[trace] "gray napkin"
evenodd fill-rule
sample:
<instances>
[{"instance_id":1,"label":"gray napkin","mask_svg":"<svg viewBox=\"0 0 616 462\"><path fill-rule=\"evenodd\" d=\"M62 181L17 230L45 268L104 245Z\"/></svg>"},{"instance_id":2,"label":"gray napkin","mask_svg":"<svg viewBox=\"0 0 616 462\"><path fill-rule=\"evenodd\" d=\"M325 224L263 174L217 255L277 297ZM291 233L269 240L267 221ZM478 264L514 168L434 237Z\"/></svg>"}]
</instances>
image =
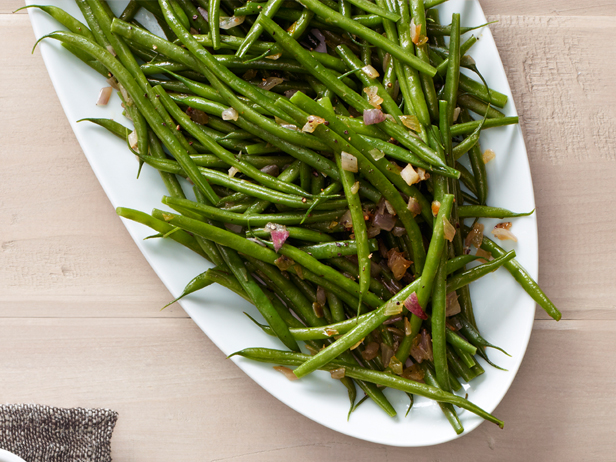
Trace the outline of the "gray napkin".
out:
<instances>
[{"instance_id":1,"label":"gray napkin","mask_svg":"<svg viewBox=\"0 0 616 462\"><path fill-rule=\"evenodd\" d=\"M106 409L58 408L32 404L0 405L0 447L21 457L27 462L84 462L88 461L111 462L110 440L117 418L117 412Z\"/></svg>"}]
</instances>

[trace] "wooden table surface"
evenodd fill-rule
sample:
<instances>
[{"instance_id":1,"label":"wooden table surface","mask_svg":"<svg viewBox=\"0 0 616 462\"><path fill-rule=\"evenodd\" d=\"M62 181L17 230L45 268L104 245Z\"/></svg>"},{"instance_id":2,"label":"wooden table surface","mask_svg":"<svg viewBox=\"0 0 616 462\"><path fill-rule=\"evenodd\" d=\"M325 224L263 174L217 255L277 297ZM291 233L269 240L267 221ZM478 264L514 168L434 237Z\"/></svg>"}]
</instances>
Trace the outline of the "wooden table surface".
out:
<instances>
[{"instance_id":1,"label":"wooden table surface","mask_svg":"<svg viewBox=\"0 0 616 462\"><path fill-rule=\"evenodd\" d=\"M616 378L616 238L616 1L612 0L482 0L495 36L521 118L534 181L539 229L541 285L564 314L557 324L538 309L528 351L514 383L495 413L507 423L503 431L486 422L465 437L435 447L404 449L363 442L326 429L291 410L255 384L214 346L177 304L160 313L159 306L171 297L128 235L91 170L62 111L39 53L29 54L35 40L27 14L10 14L23 0L0 1L0 351L0 402L37 403L55 406L108 407L120 412L112 443L112 456L116 461L278 461L351 460L478 461L615 460L616 430L613 419Z\"/></svg>"}]
</instances>

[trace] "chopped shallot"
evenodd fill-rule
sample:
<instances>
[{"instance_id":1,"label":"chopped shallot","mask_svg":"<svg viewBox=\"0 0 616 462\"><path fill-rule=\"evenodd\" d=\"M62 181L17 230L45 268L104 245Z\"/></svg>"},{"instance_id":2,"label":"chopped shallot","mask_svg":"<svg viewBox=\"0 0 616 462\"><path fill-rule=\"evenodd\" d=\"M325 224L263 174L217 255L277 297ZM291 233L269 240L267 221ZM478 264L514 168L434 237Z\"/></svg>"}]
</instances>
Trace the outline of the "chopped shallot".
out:
<instances>
[{"instance_id":1,"label":"chopped shallot","mask_svg":"<svg viewBox=\"0 0 616 462\"><path fill-rule=\"evenodd\" d=\"M288 380L293 381L297 380L298 378L293 372L290 368L283 366L274 366L273 369L277 371L282 373Z\"/></svg>"},{"instance_id":2,"label":"chopped shallot","mask_svg":"<svg viewBox=\"0 0 616 462\"><path fill-rule=\"evenodd\" d=\"M374 148L368 151L368 152L372 157L374 161L377 161L383 158L384 156L384 152L376 148Z\"/></svg>"},{"instance_id":3,"label":"chopped shallot","mask_svg":"<svg viewBox=\"0 0 616 462\"><path fill-rule=\"evenodd\" d=\"M483 160L484 164L486 164L495 158L495 153L494 151L490 149L486 149L483 154Z\"/></svg>"},{"instance_id":4,"label":"chopped shallot","mask_svg":"<svg viewBox=\"0 0 616 462\"><path fill-rule=\"evenodd\" d=\"M457 293L454 290L446 295L446 317L453 316L461 312L461 308L458 299Z\"/></svg>"},{"instance_id":5,"label":"chopped shallot","mask_svg":"<svg viewBox=\"0 0 616 462\"><path fill-rule=\"evenodd\" d=\"M326 124L326 120L322 118L314 115L309 115L306 124L302 127L302 131L305 132L309 133L313 133L317 126L321 124Z\"/></svg>"},{"instance_id":6,"label":"chopped shallot","mask_svg":"<svg viewBox=\"0 0 616 462\"><path fill-rule=\"evenodd\" d=\"M401 376L409 380L418 381L423 381L425 375L419 364L415 363L412 366L405 368Z\"/></svg>"},{"instance_id":7,"label":"chopped shallot","mask_svg":"<svg viewBox=\"0 0 616 462\"><path fill-rule=\"evenodd\" d=\"M438 214L441 205L439 201L433 201L431 204L431 209L433 216L436 216Z\"/></svg>"},{"instance_id":8,"label":"chopped shallot","mask_svg":"<svg viewBox=\"0 0 616 462\"><path fill-rule=\"evenodd\" d=\"M113 89L110 85L109 87L103 87L100 92L96 104L98 106L103 106L107 105L112 94Z\"/></svg>"},{"instance_id":9,"label":"chopped shallot","mask_svg":"<svg viewBox=\"0 0 616 462\"><path fill-rule=\"evenodd\" d=\"M209 117L204 111L190 107L186 110L186 114L191 118L191 120L198 124L203 125L207 124L209 121Z\"/></svg>"},{"instance_id":10,"label":"chopped shallot","mask_svg":"<svg viewBox=\"0 0 616 462\"><path fill-rule=\"evenodd\" d=\"M342 150L341 155L341 165L343 170L355 173L358 172L358 163L356 157Z\"/></svg>"},{"instance_id":11,"label":"chopped shallot","mask_svg":"<svg viewBox=\"0 0 616 462\"><path fill-rule=\"evenodd\" d=\"M390 231L394 228L396 221L395 217L393 215L386 213L377 213L373 220L373 225L378 228L383 230Z\"/></svg>"},{"instance_id":12,"label":"chopped shallot","mask_svg":"<svg viewBox=\"0 0 616 462\"><path fill-rule=\"evenodd\" d=\"M335 369L330 371L331 377L333 379L341 379L345 377L345 373L346 369L343 367L341 368Z\"/></svg>"},{"instance_id":13,"label":"chopped shallot","mask_svg":"<svg viewBox=\"0 0 616 462\"><path fill-rule=\"evenodd\" d=\"M262 172L277 177L279 174L279 169L278 165L274 164L272 164L266 166L259 170Z\"/></svg>"},{"instance_id":14,"label":"chopped shallot","mask_svg":"<svg viewBox=\"0 0 616 462\"><path fill-rule=\"evenodd\" d=\"M290 268L296 264L293 260L286 256L282 255L274 261L275 265L282 271L286 271Z\"/></svg>"},{"instance_id":15,"label":"chopped shallot","mask_svg":"<svg viewBox=\"0 0 616 462\"><path fill-rule=\"evenodd\" d=\"M225 223L225 227L230 231L234 233L238 234L242 233L243 227L240 225L228 223Z\"/></svg>"},{"instance_id":16,"label":"chopped shallot","mask_svg":"<svg viewBox=\"0 0 616 462\"><path fill-rule=\"evenodd\" d=\"M419 180L422 181L424 181L430 178L430 174L426 172L426 170L420 167L418 167L417 172L419 176Z\"/></svg>"},{"instance_id":17,"label":"chopped shallot","mask_svg":"<svg viewBox=\"0 0 616 462\"><path fill-rule=\"evenodd\" d=\"M312 29L310 32L319 42L318 46L314 49L314 51L322 53L327 53L327 48L325 36L323 34L319 29Z\"/></svg>"},{"instance_id":18,"label":"chopped shallot","mask_svg":"<svg viewBox=\"0 0 616 462\"><path fill-rule=\"evenodd\" d=\"M340 224L345 228L350 230L353 226L352 218L350 210L347 210L342 216L340 220Z\"/></svg>"},{"instance_id":19,"label":"chopped shallot","mask_svg":"<svg viewBox=\"0 0 616 462\"><path fill-rule=\"evenodd\" d=\"M473 227L468 234L465 240L465 246L469 248L472 245L479 249L481 246L483 238L484 225L479 223L475 223Z\"/></svg>"},{"instance_id":20,"label":"chopped shallot","mask_svg":"<svg viewBox=\"0 0 616 462\"><path fill-rule=\"evenodd\" d=\"M419 176L411 164L407 164L407 165L400 173L400 174L404 180L409 186L419 182Z\"/></svg>"},{"instance_id":21,"label":"chopped shallot","mask_svg":"<svg viewBox=\"0 0 616 462\"><path fill-rule=\"evenodd\" d=\"M456 107L454 110L453 115L453 121L456 122L458 118L461 111L460 107Z\"/></svg>"},{"instance_id":22,"label":"chopped shallot","mask_svg":"<svg viewBox=\"0 0 616 462\"><path fill-rule=\"evenodd\" d=\"M496 226L491 232L492 234L500 240L511 240L516 242L518 241L516 236L508 229Z\"/></svg>"},{"instance_id":23,"label":"chopped shallot","mask_svg":"<svg viewBox=\"0 0 616 462\"><path fill-rule=\"evenodd\" d=\"M404 116L399 116L399 118L403 125L409 129L415 132L419 132L421 130L421 126L418 119L415 115L402 115Z\"/></svg>"},{"instance_id":24,"label":"chopped shallot","mask_svg":"<svg viewBox=\"0 0 616 462\"><path fill-rule=\"evenodd\" d=\"M360 184L359 181L356 181L351 188L351 193L353 194L357 194L360 188Z\"/></svg>"},{"instance_id":25,"label":"chopped shallot","mask_svg":"<svg viewBox=\"0 0 616 462\"><path fill-rule=\"evenodd\" d=\"M386 117L380 109L365 109L363 112L363 120L365 125L371 125L380 123L386 120Z\"/></svg>"},{"instance_id":26,"label":"chopped shallot","mask_svg":"<svg viewBox=\"0 0 616 462\"><path fill-rule=\"evenodd\" d=\"M426 321L428 318L422 307L420 305L417 296L416 292L413 292L404 302L404 306L413 314Z\"/></svg>"},{"instance_id":27,"label":"chopped shallot","mask_svg":"<svg viewBox=\"0 0 616 462\"><path fill-rule=\"evenodd\" d=\"M235 27L240 25L244 22L245 18L245 16L237 16L225 17L221 16L219 19L219 27L222 29L227 30Z\"/></svg>"},{"instance_id":28,"label":"chopped shallot","mask_svg":"<svg viewBox=\"0 0 616 462\"><path fill-rule=\"evenodd\" d=\"M456 231L454 227L444 215L442 219L443 220L443 224L444 238L450 242L452 242L455 235Z\"/></svg>"},{"instance_id":29,"label":"chopped shallot","mask_svg":"<svg viewBox=\"0 0 616 462\"><path fill-rule=\"evenodd\" d=\"M129 135L128 138L129 144L132 149L136 151L138 151L138 136L136 131L132 131Z\"/></svg>"},{"instance_id":30,"label":"chopped shallot","mask_svg":"<svg viewBox=\"0 0 616 462\"><path fill-rule=\"evenodd\" d=\"M373 79L378 78L380 74L378 72L374 67L370 65L365 65L367 66L362 67L362 70L369 78Z\"/></svg>"},{"instance_id":31,"label":"chopped shallot","mask_svg":"<svg viewBox=\"0 0 616 462\"><path fill-rule=\"evenodd\" d=\"M377 342L371 342L366 345L365 349L361 352L361 354L364 360L369 361L375 358L378 354L380 346Z\"/></svg>"},{"instance_id":32,"label":"chopped shallot","mask_svg":"<svg viewBox=\"0 0 616 462\"><path fill-rule=\"evenodd\" d=\"M410 353L414 360L420 363L426 359L431 361L433 360L432 343L430 335L424 328L421 333L415 337L412 346Z\"/></svg>"},{"instance_id":33,"label":"chopped shallot","mask_svg":"<svg viewBox=\"0 0 616 462\"><path fill-rule=\"evenodd\" d=\"M393 356L394 356L394 352L392 348L386 344L385 343L381 343L380 347L381 351L381 358L383 365L389 365L389 363Z\"/></svg>"},{"instance_id":34,"label":"chopped shallot","mask_svg":"<svg viewBox=\"0 0 616 462\"><path fill-rule=\"evenodd\" d=\"M327 302L326 294L325 289L321 286L317 286L316 297L317 302L321 305L324 306Z\"/></svg>"},{"instance_id":35,"label":"chopped shallot","mask_svg":"<svg viewBox=\"0 0 616 462\"><path fill-rule=\"evenodd\" d=\"M259 87L265 90L270 90L276 86L277 85L283 82L284 80L283 78L275 77L269 77L265 79L264 79L259 83L258 87Z\"/></svg>"},{"instance_id":36,"label":"chopped shallot","mask_svg":"<svg viewBox=\"0 0 616 462\"><path fill-rule=\"evenodd\" d=\"M403 257L403 253L398 251L396 247L389 250L387 255L388 259L388 266L392 272L395 280L400 280L404 275L409 267L411 266L412 262ZM406 301L405 304L406 307Z\"/></svg>"},{"instance_id":37,"label":"chopped shallot","mask_svg":"<svg viewBox=\"0 0 616 462\"><path fill-rule=\"evenodd\" d=\"M228 172L228 176L231 178L233 178L239 171L240 170L233 166L229 168Z\"/></svg>"},{"instance_id":38,"label":"chopped shallot","mask_svg":"<svg viewBox=\"0 0 616 462\"><path fill-rule=\"evenodd\" d=\"M270 233L274 247L275 252L278 252L289 236L289 232L284 225L281 225L273 223L269 223L264 227Z\"/></svg>"},{"instance_id":39,"label":"chopped shallot","mask_svg":"<svg viewBox=\"0 0 616 462\"><path fill-rule=\"evenodd\" d=\"M413 197L409 197L408 203L407 205L407 209L412 212L414 216L421 214L421 206L417 200Z\"/></svg>"},{"instance_id":40,"label":"chopped shallot","mask_svg":"<svg viewBox=\"0 0 616 462\"><path fill-rule=\"evenodd\" d=\"M233 107L229 107L222 112L222 119L225 120L230 120L237 121L239 116L238 112Z\"/></svg>"},{"instance_id":41,"label":"chopped shallot","mask_svg":"<svg viewBox=\"0 0 616 462\"><path fill-rule=\"evenodd\" d=\"M368 102L374 107L378 109L382 108L381 107L381 103L384 101L383 98L378 95L378 88L379 87L375 86L364 87L363 91L368 97Z\"/></svg>"}]
</instances>

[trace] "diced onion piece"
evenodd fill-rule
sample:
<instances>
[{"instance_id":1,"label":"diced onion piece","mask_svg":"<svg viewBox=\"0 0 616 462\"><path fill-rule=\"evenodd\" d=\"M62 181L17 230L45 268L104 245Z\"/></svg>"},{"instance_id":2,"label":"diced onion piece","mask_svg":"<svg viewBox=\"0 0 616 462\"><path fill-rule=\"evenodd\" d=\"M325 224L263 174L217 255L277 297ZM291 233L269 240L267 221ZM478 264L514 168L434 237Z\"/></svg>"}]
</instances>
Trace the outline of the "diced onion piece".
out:
<instances>
[{"instance_id":1,"label":"diced onion piece","mask_svg":"<svg viewBox=\"0 0 616 462\"><path fill-rule=\"evenodd\" d=\"M110 85L109 87L103 87L100 91L97 102L96 103L97 106L105 106L107 105L112 94L113 89Z\"/></svg>"},{"instance_id":2,"label":"diced onion piece","mask_svg":"<svg viewBox=\"0 0 616 462\"><path fill-rule=\"evenodd\" d=\"M456 231L454 227L444 215L443 218L443 224L444 238L450 242L452 242L455 235Z\"/></svg>"},{"instance_id":3,"label":"diced onion piece","mask_svg":"<svg viewBox=\"0 0 616 462\"><path fill-rule=\"evenodd\" d=\"M327 303L326 294L325 289L321 286L317 286L316 296L317 302L323 306Z\"/></svg>"},{"instance_id":4,"label":"diced onion piece","mask_svg":"<svg viewBox=\"0 0 616 462\"><path fill-rule=\"evenodd\" d=\"M496 225L495 228L503 228L509 230L510 230L512 226L512 222L501 222Z\"/></svg>"},{"instance_id":5,"label":"diced onion piece","mask_svg":"<svg viewBox=\"0 0 616 462\"><path fill-rule=\"evenodd\" d=\"M323 34L319 29L312 29L310 32L319 42L318 46L314 49L314 51L322 53L327 53L327 48L325 36Z\"/></svg>"},{"instance_id":6,"label":"diced onion piece","mask_svg":"<svg viewBox=\"0 0 616 462\"><path fill-rule=\"evenodd\" d=\"M118 91L120 91L120 87L119 83L115 77L110 77L106 79L107 83L114 89Z\"/></svg>"},{"instance_id":7,"label":"diced onion piece","mask_svg":"<svg viewBox=\"0 0 616 462\"><path fill-rule=\"evenodd\" d=\"M186 114L191 118L191 120L198 124L202 125L206 125L209 121L209 117L204 111L190 107L186 110Z\"/></svg>"},{"instance_id":8,"label":"diced onion piece","mask_svg":"<svg viewBox=\"0 0 616 462\"><path fill-rule=\"evenodd\" d=\"M286 256L282 255L274 261L275 265L282 271L286 271L287 270L295 265L295 263L293 260Z\"/></svg>"},{"instance_id":9,"label":"diced onion piece","mask_svg":"<svg viewBox=\"0 0 616 462\"><path fill-rule=\"evenodd\" d=\"M492 260L493 258L490 252L484 250L480 248L478 248L476 254L476 256L480 257L478 261L482 263L487 263L487 262Z\"/></svg>"},{"instance_id":10,"label":"diced onion piece","mask_svg":"<svg viewBox=\"0 0 616 462\"><path fill-rule=\"evenodd\" d=\"M486 164L495 158L495 153L494 151L490 149L486 149L483 154L483 160L484 164Z\"/></svg>"},{"instance_id":11,"label":"diced onion piece","mask_svg":"<svg viewBox=\"0 0 616 462\"><path fill-rule=\"evenodd\" d=\"M377 161L381 159L385 156L384 152L376 148L374 148L368 151L368 152L372 157L374 161Z\"/></svg>"},{"instance_id":12,"label":"diced onion piece","mask_svg":"<svg viewBox=\"0 0 616 462\"><path fill-rule=\"evenodd\" d=\"M472 245L479 249L481 246L483 238L484 225L479 223L475 223L473 227L468 234L465 240L465 246L469 248Z\"/></svg>"},{"instance_id":13,"label":"diced onion piece","mask_svg":"<svg viewBox=\"0 0 616 462\"><path fill-rule=\"evenodd\" d=\"M397 124L398 122L396 118L392 115L390 114L385 114L385 119ZM411 133L414 135L412 132Z\"/></svg>"},{"instance_id":14,"label":"diced onion piece","mask_svg":"<svg viewBox=\"0 0 616 462\"><path fill-rule=\"evenodd\" d=\"M323 333L324 331L324 334L330 337L339 334L339 331L333 328L324 328Z\"/></svg>"},{"instance_id":15,"label":"diced onion piece","mask_svg":"<svg viewBox=\"0 0 616 462\"><path fill-rule=\"evenodd\" d=\"M222 119L225 120L230 120L237 121L239 116L238 112L233 107L229 107L222 112Z\"/></svg>"},{"instance_id":16,"label":"diced onion piece","mask_svg":"<svg viewBox=\"0 0 616 462\"><path fill-rule=\"evenodd\" d=\"M403 116L399 116L399 118L403 125L409 129L415 132L420 132L421 130L421 125L418 119L415 115L401 115Z\"/></svg>"},{"instance_id":17,"label":"diced onion piece","mask_svg":"<svg viewBox=\"0 0 616 462\"><path fill-rule=\"evenodd\" d=\"M358 172L358 165L357 158L351 154L350 154L342 150L341 155L341 165L343 170L354 173Z\"/></svg>"},{"instance_id":18,"label":"diced onion piece","mask_svg":"<svg viewBox=\"0 0 616 462\"><path fill-rule=\"evenodd\" d=\"M242 233L243 229L244 228L240 225L229 223L225 223L225 227L230 231L234 233L238 234Z\"/></svg>"},{"instance_id":19,"label":"diced onion piece","mask_svg":"<svg viewBox=\"0 0 616 462\"><path fill-rule=\"evenodd\" d=\"M457 292L453 291L446 294L446 317L453 316L461 312L461 308L458 301L458 297Z\"/></svg>"},{"instance_id":20,"label":"diced onion piece","mask_svg":"<svg viewBox=\"0 0 616 462\"><path fill-rule=\"evenodd\" d=\"M313 133L317 126L321 124L325 124L326 123L325 119L322 118L314 115L309 115L311 116L308 116L306 124L302 127L302 131L305 132L309 133Z\"/></svg>"},{"instance_id":21,"label":"diced onion piece","mask_svg":"<svg viewBox=\"0 0 616 462\"><path fill-rule=\"evenodd\" d=\"M388 365L394 355L394 352L392 348L386 344L382 342L380 346L381 350L381 358L383 365Z\"/></svg>"},{"instance_id":22,"label":"diced onion piece","mask_svg":"<svg viewBox=\"0 0 616 462\"><path fill-rule=\"evenodd\" d=\"M404 180L409 186L419 182L419 176L411 164L407 164L405 168L400 172L401 175Z\"/></svg>"},{"instance_id":23,"label":"diced onion piece","mask_svg":"<svg viewBox=\"0 0 616 462\"><path fill-rule=\"evenodd\" d=\"M392 233L395 235L393 236L400 237L406 234L407 232L405 228L397 226L393 228Z\"/></svg>"},{"instance_id":24,"label":"diced onion piece","mask_svg":"<svg viewBox=\"0 0 616 462\"><path fill-rule=\"evenodd\" d=\"M360 184L359 181L356 181L351 188L351 193L353 194L357 194L360 188Z\"/></svg>"},{"instance_id":25,"label":"diced onion piece","mask_svg":"<svg viewBox=\"0 0 616 462\"><path fill-rule=\"evenodd\" d=\"M426 43L428 39L427 38L427 37L421 34L422 29L422 25L416 25L413 18L410 25L411 33L411 39L414 44L420 46Z\"/></svg>"},{"instance_id":26,"label":"diced onion piece","mask_svg":"<svg viewBox=\"0 0 616 462\"><path fill-rule=\"evenodd\" d=\"M388 200L385 200L384 202L385 208L389 214L394 215L396 215L396 212L394 208Z\"/></svg>"},{"instance_id":27,"label":"diced onion piece","mask_svg":"<svg viewBox=\"0 0 616 462\"><path fill-rule=\"evenodd\" d=\"M228 172L228 176L231 178L233 178L239 171L240 170L233 166L229 168Z\"/></svg>"},{"instance_id":28,"label":"diced onion piece","mask_svg":"<svg viewBox=\"0 0 616 462\"><path fill-rule=\"evenodd\" d=\"M367 234L368 238L373 238L380 234L381 228L377 226L371 224L367 229ZM378 268L374 265L372 265L371 268Z\"/></svg>"},{"instance_id":29,"label":"diced onion piece","mask_svg":"<svg viewBox=\"0 0 616 462\"><path fill-rule=\"evenodd\" d=\"M399 280L403 277L407 270L413 262L404 258L403 253L398 251L397 248L393 248L388 251L387 256L388 259L387 264L393 274L395 280Z\"/></svg>"},{"instance_id":30,"label":"diced onion piece","mask_svg":"<svg viewBox=\"0 0 616 462\"><path fill-rule=\"evenodd\" d=\"M266 59L274 60L278 60L282 55L282 53L277 53L275 54L266 56Z\"/></svg>"},{"instance_id":31,"label":"diced onion piece","mask_svg":"<svg viewBox=\"0 0 616 462\"><path fill-rule=\"evenodd\" d=\"M401 361L395 356L392 356L390 360L388 368L389 367L392 371L393 373L397 375L401 375L403 372L403 365Z\"/></svg>"},{"instance_id":32,"label":"diced onion piece","mask_svg":"<svg viewBox=\"0 0 616 462\"><path fill-rule=\"evenodd\" d=\"M377 357L378 355L379 350L380 346L377 342L370 342L361 353L362 356L364 360L369 361Z\"/></svg>"},{"instance_id":33,"label":"diced onion piece","mask_svg":"<svg viewBox=\"0 0 616 462\"><path fill-rule=\"evenodd\" d=\"M415 381L419 382L423 381L425 375L419 364L415 363L412 366L405 368L401 376L406 379Z\"/></svg>"},{"instance_id":34,"label":"diced onion piece","mask_svg":"<svg viewBox=\"0 0 616 462\"><path fill-rule=\"evenodd\" d=\"M430 174L426 172L426 170L420 167L418 167L417 172L419 176L420 181L424 181L430 178Z\"/></svg>"},{"instance_id":35,"label":"diced onion piece","mask_svg":"<svg viewBox=\"0 0 616 462\"><path fill-rule=\"evenodd\" d=\"M252 80L257 74L257 70L253 68L254 69L249 69L248 71L243 74L242 78L245 80Z\"/></svg>"},{"instance_id":36,"label":"diced onion piece","mask_svg":"<svg viewBox=\"0 0 616 462\"><path fill-rule=\"evenodd\" d=\"M259 83L258 87L259 87L265 90L269 90L273 88L283 82L284 80L283 78L275 77L269 77L265 79L264 79Z\"/></svg>"},{"instance_id":37,"label":"diced onion piece","mask_svg":"<svg viewBox=\"0 0 616 462\"><path fill-rule=\"evenodd\" d=\"M395 217L393 215L385 213L377 213L373 220L373 225L383 230L390 231L394 228L396 221Z\"/></svg>"},{"instance_id":38,"label":"diced onion piece","mask_svg":"<svg viewBox=\"0 0 616 462\"><path fill-rule=\"evenodd\" d=\"M280 225L275 223L268 223L265 227L266 230L269 231L274 247L275 252L278 252L289 236L289 232L284 225Z\"/></svg>"},{"instance_id":39,"label":"diced onion piece","mask_svg":"<svg viewBox=\"0 0 616 462\"><path fill-rule=\"evenodd\" d=\"M436 216L438 214L441 205L439 201L433 201L431 204L431 209L433 216Z\"/></svg>"},{"instance_id":40,"label":"diced onion piece","mask_svg":"<svg viewBox=\"0 0 616 462\"><path fill-rule=\"evenodd\" d=\"M419 303L416 292L413 292L404 302L404 306L413 314L426 321L428 318L425 312Z\"/></svg>"},{"instance_id":41,"label":"diced onion piece","mask_svg":"<svg viewBox=\"0 0 616 462\"><path fill-rule=\"evenodd\" d=\"M461 111L460 107L456 107L454 110L453 115L453 121L456 122L458 118Z\"/></svg>"},{"instance_id":42,"label":"diced onion piece","mask_svg":"<svg viewBox=\"0 0 616 462\"><path fill-rule=\"evenodd\" d=\"M376 69L371 65L367 65L363 67L362 66L362 70L369 78L374 79L378 77L380 75Z\"/></svg>"},{"instance_id":43,"label":"diced onion piece","mask_svg":"<svg viewBox=\"0 0 616 462\"><path fill-rule=\"evenodd\" d=\"M400 314L403 310L403 306L402 302L398 301L390 300L390 302L389 300L384 308L383 314L389 316L394 316Z\"/></svg>"},{"instance_id":44,"label":"diced onion piece","mask_svg":"<svg viewBox=\"0 0 616 462\"><path fill-rule=\"evenodd\" d=\"M132 149L136 151L138 151L138 136L136 130L130 133L128 137L129 144Z\"/></svg>"},{"instance_id":45,"label":"diced onion piece","mask_svg":"<svg viewBox=\"0 0 616 462\"><path fill-rule=\"evenodd\" d=\"M120 84L119 83L120 88L120 92L124 101L124 102L127 106L131 106L135 103L134 102L130 96L125 88Z\"/></svg>"},{"instance_id":46,"label":"diced onion piece","mask_svg":"<svg viewBox=\"0 0 616 462\"><path fill-rule=\"evenodd\" d=\"M363 121L365 125L371 125L380 123L386 120L386 117L380 109L365 109L363 112Z\"/></svg>"},{"instance_id":47,"label":"diced onion piece","mask_svg":"<svg viewBox=\"0 0 616 462\"><path fill-rule=\"evenodd\" d=\"M240 16L222 17L222 15L219 19L219 27L222 29L227 30L235 27L240 25L244 22L245 18L245 16Z\"/></svg>"},{"instance_id":48,"label":"diced onion piece","mask_svg":"<svg viewBox=\"0 0 616 462\"><path fill-rule=\"evenodd\" d=\"M314 314L315 314L317 318L323 318L324 314L322 305L321 305L317 302L313 302L312 306Z\"/></svg>"},{"instance_id":49,"label":"diced onion piece","mask_svg":"<svg viewBox=\"0 0 616 462\"><path fill-rule=\"evenodd\" d=\"M426 359L430 361L434 360L433 359L432 344L431 338L426 329L423 329L421 333L416 336L412 344L410 355L419 363Z\"/></svg>"},{"instance_id":50,"label":"diced onion piece","mask_svg":"<svg viewBox=\"0 0 616 462\"><path fill-rule=\"evenodd\" d=\"M330 371L331 377L333 379L341 379L345 377L345 368L343 367L341 368L335 369Z\"/></svg>"},{"instance_id":51,"label":"diced onion piece","mask_svg":"<svg viewBox=\"0 0 616 462\"><path fill-rule=\"evenodd\" d=\"M491 232L492 234L500 240L511 240L517 242L518 240L516 236L509 230L508 229L495 227Z\"/></svg>"},{"instance_id":52,"label":"diced onion piece","mask_svg":"<svg viewBox=\"0 0 616 462\"><path fill-rule=\"evenodd\" d=\"M421 206L419 202L413 197L409 197L408 203L407 205L407 209L412 212L414 216L421 214Z\"/></svg>"},{"instance_id":53,"label":"diced onion piece","mask_svg":"<svg viewBox=\"0 0 616 462\"><path fill-rule=\"evenodd\" d=\"M277 177L279 174L279 169L278 165L274 164L272 164L264 167L259 170L262 172Z\"/></svg>"},{"instance_id":54,"label":"diced onion piece","mask_svg":"<svg viewBox=\"0 0 616 462\"><path fill-rule=\"evenodd\" d=\"M368 102L374 107L378 109L382 108L381 107L381 103L384 101L383 98L378 95L378 88L379 87L375 86L364 87L363 91L368 97Z\"/></svg>"},{"instance_id":55,"label":"diced onion piece","mask_svg":"<svg viewBox=\"0 0 616 462\"><path fill-rule=\"evenodd\" d=\"M391 61L391 55L390 53L386 53L383 58L383 62L382 65L383 69L387 69Z\"/></svg>"},{"instance_id":56,"label":"diced onion piece","mask_svg":"<svg viewBox=\"0 0 616 462\"><path fill-rule=\"evenodd\" d=\"M342 216L340 220L340 224L345 228L350 230L353 226L352 217L350 210L347 210Z\"/></svg>"},{"instance_id":57,"label":"diced onion piece","mask_svg":"<svg viewBox=\"0 0 616 462\"><path fill-rule=\"evenodd\" d=\"M117 55L112 45L107 45L106 47L107 51L109 51L114 57L117 56Z\"/></svg>"},{"instance_id":58,"label":"diced onion piece","mask_svg":"<svg viewBox=\"0 0 616 462\"><path fill-rule=\"evenodd\" d=\"M283 366L274 366L273 369L277 371L282 373L288 380L293 381L297 380L298 378L293 372L290 368Z\"/></svg>"},{"instance_id":59,"label":"diced onion piece","mask_svg":"<svg viewBox=\"0 0 616 462\"><path fill-rule=\"evenodd\" d=\"M207 21L209 20L208 15L208 11L200 6L197 8L202 17Z\"/></svg>"},{"instance_id":60,"label":"diced onion piece","mask_svg":"<svg viewBox=\"0 0 616 462\"><path fill-rule=\"evenodd\" d=\"M412 334L412 327L411 325L408 317L405 317L404 320L404 328L405 336L408 336Z\"/></svg>"}]
</instances>

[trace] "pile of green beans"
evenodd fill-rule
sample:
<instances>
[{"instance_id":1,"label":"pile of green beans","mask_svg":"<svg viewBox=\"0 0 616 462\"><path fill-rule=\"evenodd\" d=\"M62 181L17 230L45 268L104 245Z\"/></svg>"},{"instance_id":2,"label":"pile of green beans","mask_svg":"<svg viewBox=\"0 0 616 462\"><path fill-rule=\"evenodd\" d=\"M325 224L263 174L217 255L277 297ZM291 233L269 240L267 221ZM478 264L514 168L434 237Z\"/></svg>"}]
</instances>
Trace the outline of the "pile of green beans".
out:
<instances>
[{"instance_id":1,"label":"pile of green beans","mask_svg":"<svg viewBox=\"0 0 616 462\"><path fill-rule=\"evenodd\" d=\"M212 266L189 282L179 299L215 284L223 285L256 306L266 324L253 320L267 335L276 336L287 351L252 348L234 353L252 360L294 367L293 378L301 378L317 370L327 370L348 389L351 412L356 409L357 386L389 416L397 415L381 389L387 387L407 392L436 400L457 434L464 431L454 406L466 409L502 427L503 422L453 392L484 372L479 358L492 365L485 348L497 348L481 336L470 299L469 283L503 266L550 316L559 321L561 314L515 258L479 230L478 218L522 219L533 211L514 212L489 204L486 159L479 146L481 131L518 123L495 108L505 107L507 96L459 72L462 66L479 73L468 53L477 39L462 36L474 28L461 27L459 13L440 24L436 6L443 0L318 0L249 2L222 0L132 0L117 18L104 0L76 0L85 20L85 24L56 7L39 7L68 29L48 34L116 87L133 129L110 119L85 119L127 141L127 152L138 156L139 166L158 170L169 193L161 201L168 208L147 213L118 207L117 214L156 230L154 237L172 240L205 258ZM133 18L142 7L155 16L165 35L157 36ZM195 184L192 196L183 177Z\"/></svg>"}]
</instances>

